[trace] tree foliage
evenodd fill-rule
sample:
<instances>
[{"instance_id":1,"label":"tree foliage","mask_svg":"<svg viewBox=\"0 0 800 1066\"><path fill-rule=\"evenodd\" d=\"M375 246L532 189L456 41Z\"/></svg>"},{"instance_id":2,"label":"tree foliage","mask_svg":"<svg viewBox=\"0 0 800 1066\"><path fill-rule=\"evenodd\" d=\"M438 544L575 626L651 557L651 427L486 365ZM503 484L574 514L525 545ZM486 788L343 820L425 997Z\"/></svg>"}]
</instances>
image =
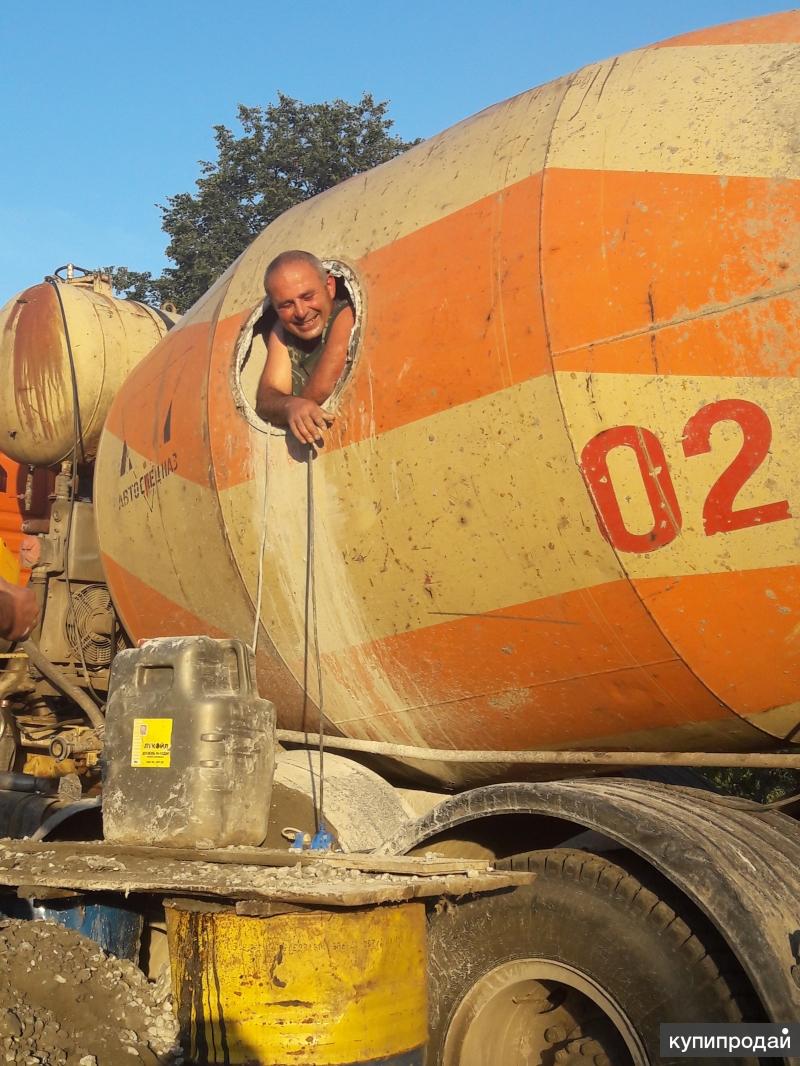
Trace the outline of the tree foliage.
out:
<instances>
[{"instance_id":1,"label":"tree foliage","mask_svg":"<svg viewBox=\"0 0 800 1066\"><path fill-rule=\"evenodd\" d=\"M387 117L388 102L377 102L366 92L355 105L340 99L310 105L282 94L266 107L239 105L240 136L223 125L214 126L217 160L202 163L196 193L177 193L160 206L163 228L170 238L166 253L173 263L159 278L123 267L114 269L114 288L132 298L158 303L170 300L184 311L202 295L263 228L288 209L342 181L390 159L417 142L406 142L391 134L392 120Z\"/></svg>"},{"instance_id":2,"label":"tree foliage","mask_svg":"<svg viewBox=\"0 0 800 1066\"><path fill-rule=\"evenodd\" d=\"M763 770L749 768L706 770L705 775L717 789L725 793L749 799L761 803L770 803L800 792L800 773L790 769Z\"/></svg>"}]
</instances>

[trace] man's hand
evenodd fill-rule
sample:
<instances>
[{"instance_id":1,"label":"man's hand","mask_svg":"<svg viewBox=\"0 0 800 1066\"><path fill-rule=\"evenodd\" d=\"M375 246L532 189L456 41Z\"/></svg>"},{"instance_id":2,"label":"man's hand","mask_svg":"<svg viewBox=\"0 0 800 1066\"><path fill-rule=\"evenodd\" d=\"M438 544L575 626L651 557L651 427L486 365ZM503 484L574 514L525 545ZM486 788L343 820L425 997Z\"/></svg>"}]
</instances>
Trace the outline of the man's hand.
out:
<instances>
[{"instance_id":1,"label":"man's hand","mask_svg":"<svg viewBox=\"0 0 800 1066\"><path fill-rule=\"evenodd\" d=\"M321 439L323 433L335 420L333 415L324 411L317 403L310 399L302 397L291 397L286 400L285 411L286 423L293 434L301 443L312 444Z\"/></svg>"},{"instance_id":2,"label":"man's hand","mask_svg":"<svg viewBox=\"0 0 800 1066\"><path fill-rule=\"evenodd\" d=\"M13 642L27 638L37 623L39 610L35 595L30 589L11 584L0 577L0 638Z\"/></svg>"}]
</instances>

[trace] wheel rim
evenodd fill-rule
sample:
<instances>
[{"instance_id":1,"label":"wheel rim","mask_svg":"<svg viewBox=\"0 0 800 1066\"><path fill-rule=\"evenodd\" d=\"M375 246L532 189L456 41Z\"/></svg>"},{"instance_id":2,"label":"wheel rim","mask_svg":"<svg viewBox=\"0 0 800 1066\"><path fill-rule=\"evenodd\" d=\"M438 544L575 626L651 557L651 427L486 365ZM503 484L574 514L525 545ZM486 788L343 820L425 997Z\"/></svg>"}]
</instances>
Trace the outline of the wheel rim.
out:
<instances>
[{"instance_id":1,"label":"wheel rim","mask_svg":"<svg viewBox=\"0 0 800 1066\"><path fill-rule=\"evenodd\" d=\"M524 959L503 963L476 981L458 1005L447 1032L442 1062L443 1066L554 1066L648 1066L649 1060L641 1040L623 1009L611 995L586 974L564 963L541 959Z\"/></svg>"}]
</instances>

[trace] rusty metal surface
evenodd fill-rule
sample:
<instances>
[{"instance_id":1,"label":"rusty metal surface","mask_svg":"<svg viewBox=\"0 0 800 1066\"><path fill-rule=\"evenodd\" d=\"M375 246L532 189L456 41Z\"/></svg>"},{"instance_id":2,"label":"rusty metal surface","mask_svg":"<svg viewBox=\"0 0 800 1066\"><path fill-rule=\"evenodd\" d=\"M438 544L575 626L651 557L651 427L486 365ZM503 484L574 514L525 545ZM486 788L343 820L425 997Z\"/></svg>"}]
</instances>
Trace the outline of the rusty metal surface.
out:
<instances>
[{"instance_id":1,"label":"rusty metal surface","mask_svg":"<svg viewBox=\"0 0 800 1066\"><path fill-rule=\"evenodd\" d=\"M487 110L368 174L341 185L276 219L128 380L110 411L98 462L98 526L114 598L132 637L202 632L251 639L260 562L264 567L258 677L284 728L315 729L315 709L304 709L305 644L308 505L304 453L236 406L236 342L261 301L263 268L282 249L299 246L352 266L364 309L359 350L314 474L316 588L328 729L354 738L461 749L748 750L779 745L800 723L798 389L800 354L800 183L795 142L800 48L800 13L741 24L710 39L691 37L597 64ZM504 777L496 768L428 764L417 769L455 788ZM265 515L268 533L263 560L258 557Z\"/></svg>"},{"instance_id":2,"label":"rusty metal surface","mask_svg":"<svg viewBox=\"0 0 800 1066\"><path fill-rule=\"evenodd\" d=\"M448 829L485 816L519 813L552 816L601 833L644 857L704 911L728 943L747 974L770 1017L778 1022L800 1018L800 824L784 815L759 809L758 805L689 788L618 779L493 786L476 789L446 801L383 846L380 851L397 855ZM528 850L529 841L520 840L520 851Z\"/></svg>"},{"instance_id":3,"label":"rusty metal surface","mask_svg":"<svg viewBox=\"0 0 800 1066\"><path fill-rule=\"evenodd\" d=\"M219 897L225 899L272 900L301 905L348 906L491 891L529 882L532 875L491 871L485 863L444 860L427 862L423 859L373 859L369 856L292 856L289 852L259 854L257 849L229 849L224 861L219 851L205 861L203 853L153 848L125 848L99 844L36 843L3 839L0 843L0 885L25 888L34 895L36 887L92 891L153 892L162 894Z\"/></svg>"},{"instance_id":4,"label":"rusty metal surface","mask_svg":"<svg viewBox=\"0 0 800 1066\"><path fill-rule=\"evenodd\" d=\"M108 406L127 375L166 332L170 319L137 302L113 298L110 284L99 284L97 277L37 284L16 295L0 311L0 375L15 386L0 393L0 449L19 462L49 467L72 454L75 436L73 383L77 393L82 446L79 456L93 459Z\"/></svg>"}]
</instances>

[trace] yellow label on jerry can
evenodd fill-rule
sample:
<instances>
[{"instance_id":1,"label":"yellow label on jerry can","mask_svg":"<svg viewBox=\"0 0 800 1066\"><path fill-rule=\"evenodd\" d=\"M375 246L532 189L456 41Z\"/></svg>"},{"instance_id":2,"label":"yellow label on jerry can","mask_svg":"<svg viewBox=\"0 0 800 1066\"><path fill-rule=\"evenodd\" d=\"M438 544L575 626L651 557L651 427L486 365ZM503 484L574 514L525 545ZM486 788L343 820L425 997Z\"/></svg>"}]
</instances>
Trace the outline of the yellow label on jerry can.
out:
<instances>
[{"instance_id":1,"label":"yellow label on jerry can","mask_svg":"<svg viewBox=\"0 0 800 1066\"><path fill-rule=\"evenodd\" d=\"M173 720L168 718L145 719L136 717L133 721L133 731L131 753L131 767L170 768L171 742Z\"/></svg>"}]
</instances>

